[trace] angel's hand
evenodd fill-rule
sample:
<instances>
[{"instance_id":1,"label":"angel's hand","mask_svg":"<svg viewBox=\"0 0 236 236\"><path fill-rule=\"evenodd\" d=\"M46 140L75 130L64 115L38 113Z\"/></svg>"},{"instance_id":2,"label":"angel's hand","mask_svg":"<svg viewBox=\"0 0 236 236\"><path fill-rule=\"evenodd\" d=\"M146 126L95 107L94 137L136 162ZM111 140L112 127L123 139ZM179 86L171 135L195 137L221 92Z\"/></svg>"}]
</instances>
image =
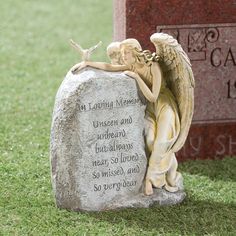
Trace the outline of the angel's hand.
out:
<instances>
[{"instance_id":1,"label":"angel's hand","mask_svg":"<svg viewBox=\"0 0 236 236\"><path fill-rule=\"evenodd\" d=\"M75 74L76 73L77 73L81 70L87 66L88 66L88 63L84 61L82 62L81 62L75 65L71 68L71 72Z\"/></svg>"},{"instance_id":2,"label":"angel's hand","mask_svg":"<svg viewBox=\"0 0 236 236\"><path fill-rule=\"evenodd\" d=\"M124 74L133 78L136 79L138 75L136 73L132 71L127 70L127 71L122 72L124 73Z\"/></svg>"}]
</instances>

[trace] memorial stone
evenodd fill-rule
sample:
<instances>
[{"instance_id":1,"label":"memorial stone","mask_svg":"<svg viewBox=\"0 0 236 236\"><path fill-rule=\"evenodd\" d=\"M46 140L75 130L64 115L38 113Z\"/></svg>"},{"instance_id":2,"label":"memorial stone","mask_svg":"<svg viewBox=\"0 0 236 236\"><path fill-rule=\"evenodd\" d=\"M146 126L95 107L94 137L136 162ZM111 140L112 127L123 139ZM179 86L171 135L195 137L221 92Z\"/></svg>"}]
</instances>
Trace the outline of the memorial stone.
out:
<instances>
[{"instance_id":1,"label":"memorial stone","mask_svg":"<svg viewBox=\"0 0 236 236\"><path fill-rule=\"evenodd\" d=\"M137 38L142 45L144 49L149 49L155 51L147 36L157 32L167 33L175 37L179 42L187 53L191 61L196 82L195 93L195 109L192 124L188 138L185 145L178 154L178 160L190 159L223 157L236 154L236 39L236 2L232 0L230 1L205 1L201 0L196 2L184 0L184 1L173 0L164 2L159 0L154 1L150 0L135 1L129 0L120 1L116 0L114 3L114 40L120 41L126 38Z\"/></svg>"},{"instance_id":2,"label":"memorial stone","mask_svg":"<svg viewBox=\"0 0 236 236\"><path fill-rule=\"evenodd\" d=\"M161 205L168 204L175 204L180 202L185 198L185 193L181 190L175 193L168 192L163 189L155 189L153 196L145 196L143 192L147 163L143 133L144 131L144 118L146 105L146 101L140 92L134 80L120 72L106 72L101 70L93 69L88 67L77 74L73 74L69 72L59 88L56 98L53 116L51 134L51 153L52 181L58 207L77 211L81 210L90 211L96 211L127 207L147 207L156 202Z\"/></svg>"}]
</instances>

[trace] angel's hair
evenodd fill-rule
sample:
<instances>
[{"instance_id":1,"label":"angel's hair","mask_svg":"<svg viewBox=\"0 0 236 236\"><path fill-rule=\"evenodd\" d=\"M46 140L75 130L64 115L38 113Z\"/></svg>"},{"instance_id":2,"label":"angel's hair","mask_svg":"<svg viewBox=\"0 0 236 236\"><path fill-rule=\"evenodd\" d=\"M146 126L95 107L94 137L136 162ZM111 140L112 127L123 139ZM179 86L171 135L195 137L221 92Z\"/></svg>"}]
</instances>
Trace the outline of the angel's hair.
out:
<instances>
[{"instance_id":1,"label":"angel's hair","mask_svg":"<svg viewBox=\"0 0 236 236\"><path fill-rule=\"evenodd\" d=\"M120 48L127 47L125 48L135 49L137 51L142 51L142 48L140 44L136 39L130 38L128 39L126 39L121 42L120 47Z\"/></svg>"},{"instance_id":2,"label":"angel's hair","mask_svg":"<svg viewBox=\"0 0 236 236\"><path fill-rule=\"evenodd\" d=\"M124 48L128 48L129 49L133 52L136 59L138 63L144 63L148 65L149 65L154 61L158 61L159 59L159 57L155 54L157 53L152 53L148 50L142 50L142 48L140 44L136 39L131 38L129 39L123 40L120 44L120 49Z\"/></svg>"}]
</instances>

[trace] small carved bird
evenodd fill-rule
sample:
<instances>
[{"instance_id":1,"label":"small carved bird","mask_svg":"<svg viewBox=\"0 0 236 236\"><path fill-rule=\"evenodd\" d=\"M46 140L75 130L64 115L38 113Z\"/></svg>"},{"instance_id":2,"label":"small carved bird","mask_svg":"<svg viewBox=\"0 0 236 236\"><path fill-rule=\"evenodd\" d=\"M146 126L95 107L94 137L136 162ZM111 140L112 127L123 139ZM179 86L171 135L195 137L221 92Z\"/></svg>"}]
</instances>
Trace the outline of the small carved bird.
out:
<instances>
[{"instance_id":1,"label":"small carved bird","mask_svg":"<svg viewBox=\"0 0 236 236\"><path fill-rule=\"evenodd\" d=\"M92 47L91 47L88 49L83 49L80 45L76 43L71 39L70 42L71 46L75 49L80 53L82 57L82 61L88 61L90 57L94 50L102 44L101 40L97 45L96 45Z\"/></svg>"}]
</instances>

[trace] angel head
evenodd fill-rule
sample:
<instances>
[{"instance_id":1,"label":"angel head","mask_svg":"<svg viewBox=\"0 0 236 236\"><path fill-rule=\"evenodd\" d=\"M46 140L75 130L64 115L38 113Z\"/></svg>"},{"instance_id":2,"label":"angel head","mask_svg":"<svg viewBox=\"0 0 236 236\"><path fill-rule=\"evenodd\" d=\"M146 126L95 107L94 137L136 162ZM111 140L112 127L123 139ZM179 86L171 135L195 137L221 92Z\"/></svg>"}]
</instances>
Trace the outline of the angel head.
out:
<instances>
[{"instance_id":1,"label":"angel head","mask_svg":"<svg viewBox=\"0 0 236 236\"><path fill-rule=\"evenodd\" d=\"M130 39L123 40L120 44L120 49L123 61L125 62L123 63L129 66L135 64L138 60L139 56L141 55L142 49L140 43L135 39L130 38Z\"/></svg>"},{"instance_id":2,"label":"angel head","mask_svg":"<svg viewBox=\"0 0 236 236\"><path fill-rule=\"evenodd\" d=\"M123 59L124 63L125 64L129 66L133 66L135 63L149 65L154 61L158 61L159 60L159 56L156 55L156 53L152 53L148 50L145 50L143 51L141 46L139 42L135 39L127 39L123 41L122 41L120 45L121 54Z\"/></svg>"},{"instance_id":3,"label":"angel head","mask_svg":"<svg viewBox=\"0 0 236 236\"><path fill-rule=\"evenodd\" d=\"M107 54L111 61L111 64L118 65L124 64L123 63L123 61L121 55L120 46L120 42L112 42L112 43L108 45L107 50Z\"/></svg>"}]
</instances>

